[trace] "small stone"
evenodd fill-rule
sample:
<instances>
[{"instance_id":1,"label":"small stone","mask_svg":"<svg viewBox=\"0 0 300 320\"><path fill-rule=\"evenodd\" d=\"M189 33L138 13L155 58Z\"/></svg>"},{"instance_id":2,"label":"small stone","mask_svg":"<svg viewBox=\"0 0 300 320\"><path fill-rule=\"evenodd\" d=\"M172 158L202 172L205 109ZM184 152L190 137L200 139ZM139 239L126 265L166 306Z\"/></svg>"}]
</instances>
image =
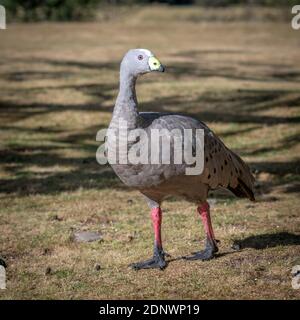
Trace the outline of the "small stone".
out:
<instances>
[{"instance_id":1,"label":"small stone","mask_svg":"<svg viewBox=\"0 0 300 320\"><path fill-rule=\"evenodd\" d=\"M128 235L127 237L129 242L130 242L134 239L134 235Z\"/></svg>"},{"instance_id":2,"label":"small stone","mask_svg":"<svg viewBox=\"0 0 300 320\"><path fill-rule=\"evenodd\" d=\"M234 250L237 251L241 250L241 245L237 243L235 243L230 247Z\"/></svg>"},{"instance_id":3,"label":"small stone","mask_svg":"<svg viewBox=\"0 0 300 320\"><path fill-rule=\"evenodd\" d=\"M77 242L91 242L95 241L103 239L102 238L102 237L99 233L95 232L87 231L81 231L79 232L75 232L74 235L74 240Z\"/></svg>"},{"instance_id":4,"label":"small stone","mask_svg":"<svg viewBox=\"0 0 300 320\"><path fill-rule=\"evenodd\" d=\"M47 248L46 247L43 251L43 255L49 255L51 253L51 249Z\"/></svg>"},{"instance_id":5,"label":"small stone","mask_svg":"<svg viewBox=\"0 0 300 320\"><path fill-rule=\"evenodd\" d=\"M95 267L96 272L97 271L101 270L101 265L97 263L96 262L94 269Z\"/></svg>"},{"instance_id":6,"label":"small stone","mask_svg":"<svg viewBox=\"0 0 300 320\"><path fill-rule=\"evenodd\" d=\"M50 220L55 221L62 221L63 219L63 218L59 216L56 214L52 216L51 215Z\"/></svg>"},{"instance_id":7,"label":"small stone","mask_svg":"<svg viewBox=\"0 0 300 320\"><path fill-rule=\"evenodd\" d=\"M45 275L49 275L53 272L52 271L51 267L47 267L45 273Z\"/></svg>"}]
</instances>

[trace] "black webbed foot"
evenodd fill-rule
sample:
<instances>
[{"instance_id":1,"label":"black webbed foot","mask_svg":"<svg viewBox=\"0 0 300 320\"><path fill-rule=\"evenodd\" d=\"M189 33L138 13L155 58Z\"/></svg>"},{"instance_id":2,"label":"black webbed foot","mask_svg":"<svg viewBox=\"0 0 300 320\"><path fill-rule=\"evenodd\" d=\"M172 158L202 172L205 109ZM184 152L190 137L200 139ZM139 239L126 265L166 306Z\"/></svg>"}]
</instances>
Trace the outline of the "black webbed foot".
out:
<instances>
[{"instance_id":1,"label":"black webbed foot","mask_svg":"<svg viewBox=\"0 0 300 320\"><path fill-rule=\"evenodd\" d=\"M130 267L135 270L146 269L154 268L158 268L162 270L167 266L167 262L165 260L165 256L170 256L161 249L157 249L155 248L153 257L151 259L144 261L136 263L131 264Z\"/></svg>"},{"instance_id":2,"label":"black webbed foot","mask_svg":"<svg viewBox=\"0 0 300 320\"><path fill-rule=\"evenodd\" d=\"M190 256L187 256L183 257L184 259L189 260L203 260L203 261L212 259L215 255L216 252L218 252L218 248L214 241L208 240L206 242L206 246L204 250L197 252Z\"/></svg>"}]
</instances>

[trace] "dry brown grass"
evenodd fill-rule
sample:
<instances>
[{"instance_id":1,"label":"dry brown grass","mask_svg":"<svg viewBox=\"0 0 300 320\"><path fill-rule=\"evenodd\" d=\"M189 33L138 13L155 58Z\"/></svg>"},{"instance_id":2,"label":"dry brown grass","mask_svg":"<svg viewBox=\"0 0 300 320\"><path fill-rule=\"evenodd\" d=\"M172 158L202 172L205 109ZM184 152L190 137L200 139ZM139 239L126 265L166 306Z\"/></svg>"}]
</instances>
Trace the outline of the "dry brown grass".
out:
<instances>
[{"instance_id":1,"label":"dry brown grass","mask_svg":"<svg viewBox=\"0 0 300 320\"><path fill-rule=\"evenodd\" d=\"M0 252L8 264L7 290L0 292L2 299L130 298L263 299L298 299L300 292L291 288L291 268L300 262L299 171L299 124L300 86L299 31L292 31L289 22L204 22L189 17L196 14L190 9L166 9L153 7L117 17L108 22L49 24L16 24L1 32L0 101L1 132L0 211ZM153 50L169 70L163 75L148 75L139 81L138 92L141 110L165 110L185 112L196 116L210 125L228 145L242 155L257 172L257 202L254 204L218 193L212 211L216 235L221 240L220 255L216 259L206 262L171 261L164 272L154 270L135 272L127 267L129 263L148 257L152 249L152 236L148 210L142 198L134 191L127 190L116 178L109 168L99 167L94 158L97 145L95 138L97 130L108 125L117 89L119 61L126 50L133 47L145 47ZM199 249L203 244L204 234L193 205L175 199L165 202L163 236L166 250L175 258ZM88 244L76 244L69 239L74 230L96 230L102 233L104 241ZM241 243L243 249L237 253L229 248L235 240ZM95 270L95 263L101 264L101 270Z\"/></svg>"}]
</instances>

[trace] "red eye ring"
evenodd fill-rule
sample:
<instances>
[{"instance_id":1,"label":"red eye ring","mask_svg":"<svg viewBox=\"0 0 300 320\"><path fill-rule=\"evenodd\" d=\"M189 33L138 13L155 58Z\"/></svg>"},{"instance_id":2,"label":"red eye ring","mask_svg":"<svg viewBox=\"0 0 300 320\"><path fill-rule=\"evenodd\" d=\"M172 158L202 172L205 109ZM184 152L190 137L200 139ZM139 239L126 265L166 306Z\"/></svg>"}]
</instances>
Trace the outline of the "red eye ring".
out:
<instances>
[{"instance_id":1,"label":"red eye ring","mask_svg":"<svg viewBox=\"0 0 300 320\"><path fill-rule=\"evenodd\" d=\"M138 59L140 60L143 60L143 55L138 55Z\"/></svg>"}]
</instances>

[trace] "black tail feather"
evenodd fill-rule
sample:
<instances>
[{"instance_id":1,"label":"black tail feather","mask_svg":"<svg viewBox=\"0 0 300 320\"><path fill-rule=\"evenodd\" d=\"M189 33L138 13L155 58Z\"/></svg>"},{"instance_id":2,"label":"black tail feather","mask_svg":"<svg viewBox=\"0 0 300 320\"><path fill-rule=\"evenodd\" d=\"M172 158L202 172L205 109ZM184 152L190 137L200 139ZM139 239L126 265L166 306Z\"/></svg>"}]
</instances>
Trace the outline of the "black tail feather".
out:
<instances>
[{"instance_id":1,"label":"black tail feather","mask_svg":"<svg viewBox=\"0 0 300 320\"><path fill-rule=\"evenodd\" d=\"M229 186L228 187L229 190L238 197L243 198L248 198L252 201L255 201L255 197L253 192L242 180L238 178L238 183L237 187L233 188Z\"/></svg>"}]
</instances>

